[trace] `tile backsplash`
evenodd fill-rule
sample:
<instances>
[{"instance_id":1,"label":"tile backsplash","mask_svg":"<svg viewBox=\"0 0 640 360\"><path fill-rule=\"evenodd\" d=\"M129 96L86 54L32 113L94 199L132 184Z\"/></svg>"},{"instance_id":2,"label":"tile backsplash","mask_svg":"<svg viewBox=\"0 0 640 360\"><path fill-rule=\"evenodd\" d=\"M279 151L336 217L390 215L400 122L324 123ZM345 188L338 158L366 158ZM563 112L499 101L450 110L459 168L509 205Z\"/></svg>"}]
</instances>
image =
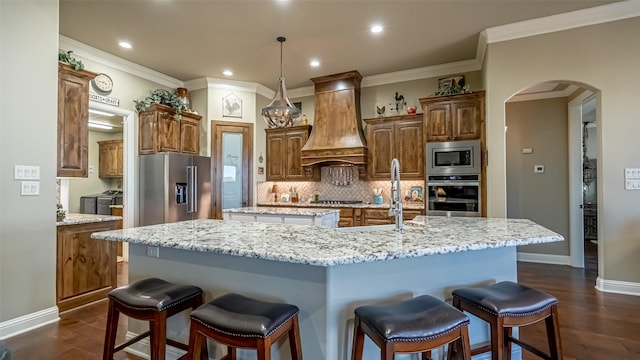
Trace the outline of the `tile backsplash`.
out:
<instances>
[{"instance_id":1,"label":"tile backsplash","mask_svg":"<svg viewBox=\"0 0 640 360\"><path fill-rule=\"evenodd\" d=\"M270 192L274 184L278 185L280 193L289 193L291 189L296 188L298 195L306 201L313 198L314 194L318 194L320 200L354 200L373 203L374 188L379 188L383 189L382 196L385 203L390 203L390 193L391 185L390 180L378 181L362 181L357 179L357 176L351 177L346 177L342 174L336 174L336 168L324 167L321 170L321 182L311 182L307 181L299 182L259 182L257 185L257 202L274 202L274 194ZM408 196L411 187L416 186L424 187L424 181L420 180L401 180L401 192L403 197ZM335 185L334 181L343 183L345 179L350 180L350 185Z\"/></svg>"}]
</instances>

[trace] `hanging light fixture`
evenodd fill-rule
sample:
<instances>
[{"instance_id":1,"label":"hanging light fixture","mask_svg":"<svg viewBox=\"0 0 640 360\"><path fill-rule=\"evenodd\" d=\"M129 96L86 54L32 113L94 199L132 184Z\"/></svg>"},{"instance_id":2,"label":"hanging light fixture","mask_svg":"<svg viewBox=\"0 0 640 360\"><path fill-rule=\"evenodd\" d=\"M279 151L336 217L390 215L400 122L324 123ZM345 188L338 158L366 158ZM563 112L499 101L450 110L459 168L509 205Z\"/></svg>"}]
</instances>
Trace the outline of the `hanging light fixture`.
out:
<instances>
[{"instance_id":1,"label":"hanging light fixture","mask_svg":"<svg viewBox=\"0 0 640 360\"><path fill-rule=\"evenodd\" d=\"M295 120L299 118L301 111L293 105L287 97L283 74L282 73L282 51L283 43L287 39L281 36L276 38L279 43L281 48L280 59L280 75L277 86L276 94L270 104L266 107L262 108L262 115L265 121L270 128L279 127L285 127L292 126Z\"/></svg>"}]
</instances>

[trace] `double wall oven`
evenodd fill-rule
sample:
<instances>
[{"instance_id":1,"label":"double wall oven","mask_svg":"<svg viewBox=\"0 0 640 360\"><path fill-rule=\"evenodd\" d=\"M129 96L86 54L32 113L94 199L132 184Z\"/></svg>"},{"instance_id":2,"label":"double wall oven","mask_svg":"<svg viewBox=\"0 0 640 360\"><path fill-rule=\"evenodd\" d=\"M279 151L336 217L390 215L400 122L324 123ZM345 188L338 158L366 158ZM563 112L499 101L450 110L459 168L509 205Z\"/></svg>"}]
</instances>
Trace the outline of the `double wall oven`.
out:
<instances>
[{"instance_id":1,"label":"double wall oven","mask_svg":"<svg viewBox=\"0 0 640 360\"><path fill-rule=\"evenodd\" d=\"M426 214L431 215L462 216L481 216L481 149L480 140L472 140L468 141L438 142L426 143L426 170L427 174L426 185Z\"/></svg>"}]
</instances>

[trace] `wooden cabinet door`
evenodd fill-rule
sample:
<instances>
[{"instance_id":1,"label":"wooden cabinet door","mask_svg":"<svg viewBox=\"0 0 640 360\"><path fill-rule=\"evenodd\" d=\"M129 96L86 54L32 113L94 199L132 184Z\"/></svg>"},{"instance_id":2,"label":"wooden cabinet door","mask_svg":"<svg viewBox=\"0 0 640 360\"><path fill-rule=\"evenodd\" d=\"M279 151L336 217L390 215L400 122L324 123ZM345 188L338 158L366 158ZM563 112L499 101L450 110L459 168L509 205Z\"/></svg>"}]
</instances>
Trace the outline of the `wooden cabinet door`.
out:
<instances>
[{"instance_id":1,"label":"wooden cabinet door","mask_svg":"<svg viewBox=\"0 0 640 360\"><path fill-rule=\"evenodd\" d=\"M403 220L405 221L409 220L413 220L416 216L423 215L425 214L425 210L411 209L403 209Z\"/></svg>"},{"instance_id":2,"label":"wooden cabinet door","mask_svg":"<svg viewBox=\"0 0 640 360\"><path fill-rule=\"evenodd\" d=\"M158 115L156 111L145 111L139 113L139 140L139 154L151 154L157 152L158 145L157 144L157 136L155 135L157 131L157 119Z\"/></svg>"},{"instance_id":3,"label":"wooden cabinet door","mask_svg":"<svg viewBox=\"0 0 640 360\"><path fill-rule=\"evenodd\" d=\"M123 140L110 140L108 141L102 141L98 142L99 150L99 178L106 178L123 177Z\"/></svg>"},{"instance_id":4,"label":"wooden cabinet door","mask_svg":"<svg viewBox=\"0 0 640 360\"><path fill-rule=\"evenodd\" d=\"M83 70L76 71L72 66L59 63L58 68L58 99L57 134L57 177L88 177L88 89L89 81L98 74Z\"/></svg>"},{"instance_id":5,"label":"wooden cabinet door","mask_svg":"<svg viewBox=\"0 0 640 360\"><path fill-rule=\"evenodd\" d=\"M301 150L307 140L308 136L307 130L293 130L295 131L290 131L285 134L286 148L286 153L284 154L285 160L285 178L288 180L305 180L305 175L301 161Z\"/></svg>"},{"instance_id":6,"label":"wooden cabinet door","mask_svg":"<svg viewBox=\"0 0 640 360\"><path fill-rule=\"evenodd\" d=\"M109 292L117 286L116 242L90 239L92 232L112 230L116 228L115 221L63 226L57 227L57 304L61 312L87 303L105 298Z\"/></svg>"},{"instance_id":7,"label":"wooden cabinet door","mask_svg":"<svg viewBox=\"0 0 640 360\"><path fill-rule=\"evenodd\" d=\"M394 131L392 123L379 123L377 124L369 124L367 127L367 140L369 155L369 179L390 179L390 166L391 162L394 157Z\"/></svg>"},{"instance_id":8,"label":"wooden cabinet door","mask_svg":"<svg viewBox=\"0 0 640 360\"><path fill-rule=\"evenodd\" d=\"M423 139L423 121L400 121L395 124L394 129L394 149L395 157L399 159L401 170L401 179L407 179L424 180L424 157L425 147Z\"/></svg>"},{"instance_id":9,"label":"wooden cabinet door","mask_svg":"<svg viewBox=\"0 0 640 360\"><path fill-rule=\"evenodd\" d=\"M451 105L448 103L442 103L440 104L432 104L424 108L424 118L426 126L426 140L434 142L449 141L451 134Z\"/></svg>"},{"instance_id":10,"label":"wooden cabinet door","mask_svg":"<svg viewBox=\"0 0 640 360\"><path fill-rule=\"evenodd\" d=\"M481 105L479 101L475 99L471 100L455 102L451 104L451 111L452 115L451 124L451 140L457 141L464 140L479 139L481 136Z\"/></svg>"},{"instance_id":11,"label":"wooden cabinet door","mask_svg":"<svg viewBox=\"0 0 640 360\"><path fill-rule=\"evenodd\" d=\"M173 114L165 111L160 111L158 115L158 123L157 127L158 131L157 135L158 137L158 152L180 152L180 124Z\"/></svg>"},{"instance_id":12,"label":"wooden cabinet door","mask_svg":"<svg viewBox=\"0 0 640 360\"><path fill-rule=\"evenodd\" d=\"M354 208L340 208L340 217L338 223L338 227L353 227L354 225Z\"/></svg>"},{"instance_id":13,"label":"wooden cabinet door","mask_svg":"<svg viewBox=\"0 0 640 360\"><path fill-rule=\"evenodd\" d=\"M198 155L200 152L200 145L199 141L200 133L199 129L200 125L200 117L195 118L195 115L188 114L183 114L180 123L180 152L194 154Z\"/></svg>"},{"instance_id":14,"label":"wooden cabinet door","mask_svg":"<svg viewBox=\"0 0 640 360\"><path fill-rule=\"evenodd\" d=\"M388 209L381 209L377 208L375 209L364 209L364 218L363 225L367 226L371 225L375 225L394 224L395 222L395 217L388 215Z\"/></svg>"},{"instance_id":15,"label":"wooden cabinet door","mask_svg":"<svg viewBox=\"0 0 640 360\"><path fill-rule=\"evenodd\" d=\"M283 159L284 158L286 149L285 134L281 132L269 133L268 131L267 136L266 153L267 167L266 180L270 181L285 180L285 163Z\"/></svg>"}]
</instances>

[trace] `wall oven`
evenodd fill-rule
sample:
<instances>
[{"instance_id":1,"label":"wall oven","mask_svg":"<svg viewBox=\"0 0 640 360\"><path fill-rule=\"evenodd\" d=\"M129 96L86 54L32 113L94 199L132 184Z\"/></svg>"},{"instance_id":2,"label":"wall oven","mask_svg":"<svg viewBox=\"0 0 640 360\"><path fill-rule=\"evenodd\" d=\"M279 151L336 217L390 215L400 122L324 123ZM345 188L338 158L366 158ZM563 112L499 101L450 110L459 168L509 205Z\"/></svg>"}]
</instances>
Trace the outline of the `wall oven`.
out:
<instances>
[{"instance_id":1,"label":"wall oven","mask_svg":"<svg viewBox=\"0 0 640 360\"><path fill-rule=\"evenodd\" d=\"M470 175L481 174L481 151L480 140L470 140L466 141L438 142L428 142L426 145L426 173L429 175Z\"/></svg>"},{"instance_id":2,"label":"wall oven","mask_svg":"<svg viewBox=\"0 0 640 360\"><path fill-rule=\"evenodd\" d=\"M426 211L427 215L463 216L468 217L477 217L481 216L481 198L480 175L430 175L427 179L427 198Z\"/></svg>"}]
</instances>

